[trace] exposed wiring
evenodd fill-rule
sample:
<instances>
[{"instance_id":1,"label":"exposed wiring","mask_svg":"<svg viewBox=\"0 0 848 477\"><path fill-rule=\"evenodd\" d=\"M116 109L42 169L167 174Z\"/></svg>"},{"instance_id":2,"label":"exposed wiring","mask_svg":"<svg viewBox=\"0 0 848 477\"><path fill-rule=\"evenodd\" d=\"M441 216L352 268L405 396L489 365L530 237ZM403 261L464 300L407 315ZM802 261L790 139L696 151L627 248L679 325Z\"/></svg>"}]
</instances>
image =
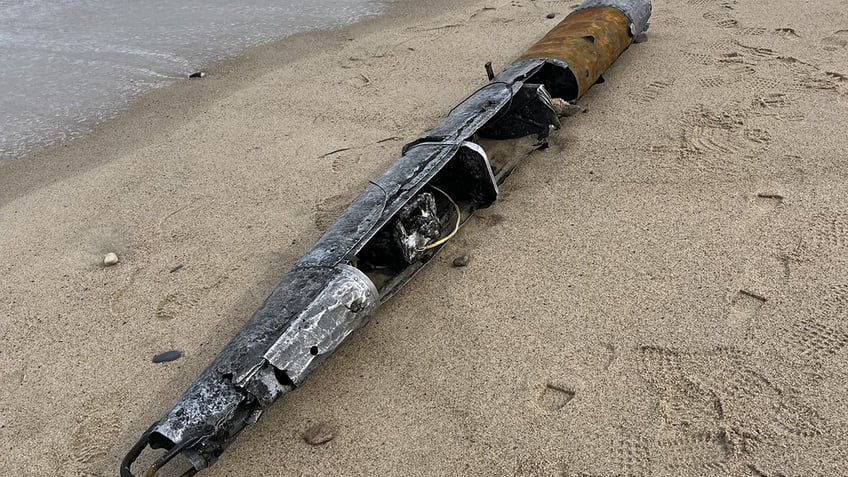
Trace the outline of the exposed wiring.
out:
<instances>
[{"instance_id":1,"label":"exposed wiring","mask_svg":"<svg viewBox=\"0 0 848 477\"><path fill-rule=\"evenodd\" d=\"M445 192L441 189L430 184L429 187L437 191L446 197L454 207L456 212L456 223L454 229L451 233L435 242L427 245L420 249L422 251L433 249L445 243L456 235L460 228L461 222L461 210L458 204Z\"/></svg>"}]
</instances>

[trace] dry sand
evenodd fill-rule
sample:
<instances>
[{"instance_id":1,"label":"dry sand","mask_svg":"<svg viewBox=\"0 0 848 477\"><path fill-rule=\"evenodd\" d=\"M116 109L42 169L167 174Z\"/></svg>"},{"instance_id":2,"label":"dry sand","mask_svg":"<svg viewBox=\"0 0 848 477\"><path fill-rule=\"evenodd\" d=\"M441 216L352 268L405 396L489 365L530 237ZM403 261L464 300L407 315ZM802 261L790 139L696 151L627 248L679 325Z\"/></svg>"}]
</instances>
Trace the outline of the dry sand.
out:
<instances>
[{"instance_id":1,"label":"dry sand","mask_svg":"<svg viewBox=\"0 0 848 477\"><path fill-rule=\"evenodd\" d=\"M589 111L569 119L548 150L535 154L507 181L501 201L471 222L434 262L340 350L304 387L281 400L204 475L394 475L743 476L844 475L848 457L848 196L845 185L848 177L848 14L843 1L657 0L648 42L632 46L582 101ZM398 157L400 147L440 121L451 107L484 82L484 61L503 66L559 21L576 2L529 0L397 3L387 17L343 30L299 37L250 52L247 58L213 68L207 78L154 93L89 138L2 166L0 180L0 370L0 475L114 475L120 458L144 429L164 412L236 332L279 279L349 201ZM320 447L308 447L299 435L319 421L336 427L336 439ZM185 353L176 363L152 364L151 356L173 348ZM98 265L106 251L118 252L122 263L109 269ZM472 257L468 268L451 268L451 259L465 252Z\"/></svg>"}]
</instances>

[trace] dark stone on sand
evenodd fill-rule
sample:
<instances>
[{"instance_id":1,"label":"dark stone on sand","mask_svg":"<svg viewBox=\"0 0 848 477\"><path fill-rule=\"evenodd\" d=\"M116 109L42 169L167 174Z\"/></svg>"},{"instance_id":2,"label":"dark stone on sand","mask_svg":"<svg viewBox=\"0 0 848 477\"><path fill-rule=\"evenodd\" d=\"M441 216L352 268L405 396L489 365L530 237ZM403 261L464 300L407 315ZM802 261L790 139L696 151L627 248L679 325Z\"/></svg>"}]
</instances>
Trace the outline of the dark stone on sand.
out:
<instances>
[{"instance_id":1,"label":"dark stone on sand","mask_svg":"<svg viewBox=\"0 0 848 477\"><path fill-rule=\"evenodd\" d=\"M453 266L456 267L464 267L468 265L470 259L468 255L463 255L456 257L453 261Z\"/></svg>"},{"instance_id":2,"label":"dark stone on sand","mask_svg":"<svg viewBox=\"0 0 848 477\"><path fill-rule=\"evenodd\" d=\"M204 72L197 72L190 74L188 77L191 79L197 79L202 78L206 75L205 74Z\"/></svg>"},{"instance_id":3,"label":"dark stone on sand","mask_svg":"<svg viewBox=\"0 0 848 477\"><path fill-rule=\"evenodd\" d=\"M550 13L546 15L546 18L551 19L555 18L556 14L554 13Z\"/></svg>"},{"instance_id":4,"label":"dark stone on sand","mask_svg":"<svg viewBox=\"0 0 848 477\"><path fill-rule=\"evenodd\" d=\"M177 360L182 356L181 352L176 350L172 350L155 355L152 359L152 363L163 363Z\"/></svg>"}]
</instances>

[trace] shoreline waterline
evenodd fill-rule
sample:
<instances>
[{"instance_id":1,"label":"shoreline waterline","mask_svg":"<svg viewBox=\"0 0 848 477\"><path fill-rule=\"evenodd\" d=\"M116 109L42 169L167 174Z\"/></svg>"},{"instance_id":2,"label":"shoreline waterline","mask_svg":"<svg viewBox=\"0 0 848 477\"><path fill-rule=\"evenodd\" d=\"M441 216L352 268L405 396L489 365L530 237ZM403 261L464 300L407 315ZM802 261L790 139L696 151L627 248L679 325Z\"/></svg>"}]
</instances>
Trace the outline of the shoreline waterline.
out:
<instances>
[{"instance_id":1,"label":"shoreline waterline","mask_svg":"<svg viewBox=\"0 0 848 477\"><path fill-rule=\"evenodd\" d=\"M176 4L122 0L22 0L19 5L0 7L0 51L5 59L0 74L0 160L22 158L44 147L84 136L94 127L115 117L135 98L178 81L213 64L236 56L244 49L269 43L302 32L342 27L381 13L383 4L377 0L322 0L315 2L300 0L240 0L234 3L221 0L203 1L193 0Z\"/></svg>"},{"instance_id":2,"label":"shoreline waterline","mask_svg":"<svg viewBox=\"0 0 848 477\"><path fill-rule=\"evenodd\" d=\"M242 49L238 54L208 64L204 69L206 75L200 80L185 78L130 98L114 117L98 123L93 123L83 136L42 147L20 157L0 159L0 208L25 194L55 182L90 170L125 152L153 143L159 137L198 114L213 101L252 84L261 76L295 61L338 48L369 32L387 27L399 20L409 20L429 16L428 10L433 4L450 8L451 2L442 0L420 4L406 0L394 1L382 1L382 12L343 26L300 32L263 44Z\"/></svg>"}]
</instances>

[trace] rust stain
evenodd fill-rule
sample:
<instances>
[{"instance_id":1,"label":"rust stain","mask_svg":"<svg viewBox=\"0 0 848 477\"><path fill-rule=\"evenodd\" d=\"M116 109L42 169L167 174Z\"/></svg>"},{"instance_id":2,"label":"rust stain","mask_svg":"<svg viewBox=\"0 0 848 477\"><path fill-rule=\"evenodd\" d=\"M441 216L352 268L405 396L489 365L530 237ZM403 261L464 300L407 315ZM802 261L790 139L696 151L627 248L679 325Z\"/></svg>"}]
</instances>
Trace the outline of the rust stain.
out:
<instances>
[{"instance_id":1,"label":"rust stain","mask_svg":"<svg viewBox=\"0 0 848 477\"><path fill-rule=\"evenodd\" d=\"M573 12L514 62L538 58L558 60L566 63L571 69L577 89L567 96L575 98L580 97L586 92L633 41L629 31L629 21L626 15L616 8L610 7L592 7Z\"/></svg>"}]
</instances>

